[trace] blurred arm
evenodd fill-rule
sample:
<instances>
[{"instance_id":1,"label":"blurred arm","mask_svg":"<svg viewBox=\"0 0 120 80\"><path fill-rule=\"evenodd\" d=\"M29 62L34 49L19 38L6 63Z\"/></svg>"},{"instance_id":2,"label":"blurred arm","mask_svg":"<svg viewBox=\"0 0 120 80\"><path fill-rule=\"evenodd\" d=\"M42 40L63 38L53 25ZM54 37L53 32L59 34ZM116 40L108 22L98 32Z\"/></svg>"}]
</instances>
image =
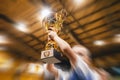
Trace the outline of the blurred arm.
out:
<instances>
[{"instance_id":1,"label":"blurred arm","mask_svg":"<svg viewBox=\"0 0 120 80\"><path fill-rule=\"evenodd\" d=\"M54 75L56 76L54 77L58 77L58 71L56 67L55 68L54 64L47 64L47 70L53 74Z\"/></svg>"},{"instance_id":2,"label":"blurred arm","mask_svg":"<svg viewBox=\"0 0 120 80\"><path fill-rule=\"evenodd\" d=\"M50 29L48 36L49 34L49 37L57 43L61 50L68 58L72 63L73 64L75 64L76 60L77 62L76 57L78 55L74 54L74 52L68 43L59 37L56 32L55 32L51 30Z\"/></svg>"}]
</instances>

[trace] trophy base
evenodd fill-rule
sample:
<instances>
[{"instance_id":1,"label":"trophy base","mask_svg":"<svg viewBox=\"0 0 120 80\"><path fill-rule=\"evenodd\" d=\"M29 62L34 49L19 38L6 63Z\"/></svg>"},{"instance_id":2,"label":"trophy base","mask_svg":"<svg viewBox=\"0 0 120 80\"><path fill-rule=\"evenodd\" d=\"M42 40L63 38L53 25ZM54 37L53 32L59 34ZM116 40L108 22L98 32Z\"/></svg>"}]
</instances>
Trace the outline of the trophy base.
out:
<instances>
[{"instance_id":1,"label":"trophy base","mask_svg":"<svg viewBox=\"0 0 120 80\"><path fill-rule=\"evenodd\" d=\"M63 59L60 52L59 52L54 49L49 49L51 50L46 50L41 52L41 61L47 63L51 63L49 64L53 63L51 64L56 63L60 63Z\"/></svg>"}]
</instances>

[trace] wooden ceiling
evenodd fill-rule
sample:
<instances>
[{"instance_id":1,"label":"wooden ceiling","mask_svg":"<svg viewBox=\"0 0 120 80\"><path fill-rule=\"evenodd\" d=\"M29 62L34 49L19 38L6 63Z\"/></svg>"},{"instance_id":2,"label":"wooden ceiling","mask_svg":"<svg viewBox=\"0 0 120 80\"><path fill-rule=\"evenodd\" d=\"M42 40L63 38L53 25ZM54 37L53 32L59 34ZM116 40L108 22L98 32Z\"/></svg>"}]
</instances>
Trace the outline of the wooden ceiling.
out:
<instances>
[{"instance_id":1,"label":"wooden ceiling","mask_svg":"<svg viewBox=\"0 0 120 80\"><path fill-rule=\"evenodd\" d=\"M40 12L42 8L46 6L51 8L54 12L57 12L61 10L61 9L65 9L68 13L66 21L65 21L63 29L60 34L60 37L67 41L71 46L78 44L81 44L85 46L91 51L92 55L92 57L96 65L102 67L107 67L116 66L120 64L120 41L117 42L115 41L114 40L116 34L120 34L120 0L84 0L84 2L77 5L72 2L74 0L0 0L0 33L3 33L7 35L13 40L10 41L14 44L7 46L13 51L18 51L21 55L31 59L32 60L40 61L39 60L41 51L44 50L44 47L46 43L47 38L47 34L44 27L41 25L40 16ZM21 23L22 23L26 25L28 30L30 30L27 32L22 32L16 29L14 25ZM93 44L96 40L101 40L105 42L106 42L106 44L101 46ZM119 39L120 40L120 36Z\"/></svg>"}]
</instances>

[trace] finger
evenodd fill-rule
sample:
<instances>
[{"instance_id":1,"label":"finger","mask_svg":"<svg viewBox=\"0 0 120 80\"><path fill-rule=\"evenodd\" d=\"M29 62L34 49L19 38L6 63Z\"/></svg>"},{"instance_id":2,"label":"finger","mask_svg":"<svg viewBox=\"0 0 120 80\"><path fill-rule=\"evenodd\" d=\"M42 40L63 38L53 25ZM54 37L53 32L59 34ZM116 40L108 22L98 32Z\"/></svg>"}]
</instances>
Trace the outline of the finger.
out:
<instances>
[{"instance_id":1,"label":"finger","mask_svg":"<svg viewBox=\"0 0 120 80\"><path fill-rule=\"evenodd\" d=\"M50 30L54 31L54 28L53 27L49 27L48 30Z\"/></svg>"},{"instance_id":2,"label":"finger","mask_svg":"<svg viewBox=\"0 0 120 80\"><path fill-rule=\"evenodd\" d=\"M49 35L48 37L48 41L52 40L51 39Z\"/></svg>"},{"instance_id":3,"label":"finger","mask_svg":"<svg viewBox=\"0 0 120 80\"><path fill-rule=\"evenodd\" d=\"M48 30L53 31L57 32L56 31L56 28L54 27L49 27Z\"/></svg>"},{"instance_id":4,"label":"finger","mask_svg":"<svg viewBox=\"0 0 120 80\"><path fill-rule=\"evenodd\" d=\"M47 33L49 34L54 30L48 30Z\"/></svg>"}]
</instances>

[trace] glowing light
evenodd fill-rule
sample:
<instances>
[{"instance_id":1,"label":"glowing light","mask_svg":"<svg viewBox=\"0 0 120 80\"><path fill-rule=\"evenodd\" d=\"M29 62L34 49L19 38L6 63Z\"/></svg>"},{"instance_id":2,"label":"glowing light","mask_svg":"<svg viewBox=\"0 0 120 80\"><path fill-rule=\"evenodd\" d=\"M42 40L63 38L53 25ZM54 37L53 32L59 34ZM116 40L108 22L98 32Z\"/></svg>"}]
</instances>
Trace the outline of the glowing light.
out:
<instances>
[{"instance_id":1,"label":"glowing light","mask_svg":"<svg viewBox=\"0 0 120 80\"><path fill-rule=\"evenodd\" d=\"M14 25L16 29L18 29L20 31L24 32L28 32L28 30L27 26L23 23L19 23Z\"/></svg>"},{"instance_id":2,"label":"glowing light","mask_svg":"<svg viewBox=\"0 0 120 80\"><path fill-rule=\"evenodd\" d=\"M44 17L42 18L49 16L52 12L50 8L43 8L41 11L41 17Z\"/></svg>"},{"instance_id":3,"label":"glowing light","mask_svg":"<svg viewBox=\"0 0 120 80\"><path fill-rule=\"evenodd\" d=\"M0 35L0 44L4 44L8 43L8 41L6 37L7 36L1 35Z\"/></svg>"},{"instance_id":4,"label":"glowing light","mask_svg":"<svg viewBox=\"0 0 120 80\"><path fill-rule=\"evenodd\" d=\"M73 0L75 5L76 6L77 6L85 2L85 0Z\"/></svg>"},{"instance_id":5,"label":"glowing light","mask_svg":"<svg viewBox=\"0 0 120 80\"><path fill-rule=\"evenodd\" d=\"M4 62L1 62L1 59L0 62L0 70L3 71L7 70L11 68L12 68L13 64L13 60L11 59L12 60L8 60Z\"/></svg>"},{"instance_id":6,"label":"glowing light","mask_svg":"<svg viewBox=\"0 0 120 80\"><path fill-rule=\"evenodd\" d=\"M114 38L115 43L116 42L120 42L120 34L116 34Z\"/></svg>"},{"instance_id":7,"label":"glowing light","mask_svg":"<svg viewBox=\"0 0 120 80\"><path fill-rule=\"evenodd\" d=\"M97 40L99 41L94 41L95 46L96 45L100 45L99 46L105 45L105 42L101 40Z\"/></svg>"},{"instance_id":8,"label":"glowing light","mask_svg":"<svg viewBox=\"0 0 120 80\"><path fill-rule=\"evenodd\" d=\"M115 37L120 37L120 34L116 34Z\"/></svg>"},{"instance_id":9,"label":"glowing light","mask_svg":"<svg viewBox=\"0 0 120 80\"><path fill-rule=\"evenodd\" d=\"M0 45L0 51L7 50L7 48L5 47L1 47Z\"/></svg>"},{"instance_id":10,"label":"glowing light","mask_svg":"<svg viewBox=\"0 0 120 80\"><path fill-rule=\"evenodd\" d=\"M28 70L29 73L34 73L41 74L43 71L43 67L39 64L35 64L31 63L30 65L29 63Z\"/></svg>"},{"instance_id":11,"label":"glowing light","mask_svg":"<svg viewBox=\"0 0 120 80\"><path fill-rule=\"evenodd\" d=\"M1 53L0 54L0 71L5 71L13 67L13 62L14 62L13 58L12 58L8 55L6 54L8 53L3 52Z\"/></svg>"},{"instance_id":12,"label":"glowing light","mask_svg":"<svg viewBox=\"0 0 120 80\"><path fill-rule=\"evenodd\" d=\"M75 3L82 3L86 0L74 0Z\"/></svg>"}]
</instances>

